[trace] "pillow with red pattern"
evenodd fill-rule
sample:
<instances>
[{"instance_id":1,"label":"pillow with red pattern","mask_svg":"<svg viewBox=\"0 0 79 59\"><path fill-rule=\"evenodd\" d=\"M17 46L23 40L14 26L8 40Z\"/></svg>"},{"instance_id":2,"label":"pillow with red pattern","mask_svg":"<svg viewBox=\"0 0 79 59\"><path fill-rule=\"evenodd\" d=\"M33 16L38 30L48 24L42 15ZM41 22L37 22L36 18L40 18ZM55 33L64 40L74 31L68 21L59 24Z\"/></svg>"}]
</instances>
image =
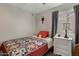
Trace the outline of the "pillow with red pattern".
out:
<instances>
[{"instance_id":1,"label":"pillow with red pattern","mask_svg":"<svg viewBox=\"0 0 79 59\"><path fill-rule=\"evenodd\" d=\"M49 36L49 32L47 31L40 31L37 35L37 37L41 36L41 38L45 38Z\"/></svg>"}]
</instances>

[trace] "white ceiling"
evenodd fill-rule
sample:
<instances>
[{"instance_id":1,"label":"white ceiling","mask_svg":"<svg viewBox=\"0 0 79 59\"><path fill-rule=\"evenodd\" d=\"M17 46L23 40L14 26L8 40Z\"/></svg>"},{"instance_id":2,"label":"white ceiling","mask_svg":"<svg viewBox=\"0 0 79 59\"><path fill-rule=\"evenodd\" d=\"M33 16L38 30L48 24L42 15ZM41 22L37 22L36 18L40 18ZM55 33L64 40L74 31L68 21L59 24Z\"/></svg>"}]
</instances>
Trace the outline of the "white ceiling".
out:
<instances>
[{"instance_id":1,"label":"white ceiling","mask_svg":"<svg viewBox=\"0 0 79 59\"><path fill-rule=\"evenodd\" d=\"M60 5L64 3L48 3L44 4L40 3L13 3L9 5L14 6L21 9L26 10L33 13L39 13L52 8Z\"/></svg>"}]
</instances>

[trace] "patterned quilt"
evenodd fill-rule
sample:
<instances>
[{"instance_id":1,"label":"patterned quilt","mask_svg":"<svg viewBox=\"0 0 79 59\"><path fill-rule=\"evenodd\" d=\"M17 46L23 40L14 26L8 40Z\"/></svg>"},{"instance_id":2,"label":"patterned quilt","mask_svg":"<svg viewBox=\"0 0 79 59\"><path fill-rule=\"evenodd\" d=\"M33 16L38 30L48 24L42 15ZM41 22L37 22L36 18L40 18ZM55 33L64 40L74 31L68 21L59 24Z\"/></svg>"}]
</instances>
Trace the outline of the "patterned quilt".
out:
<instances>
[{"instance_id":1,"label":"patterned quilt","mask_svg":"<svg viewBox=\"0 0 79 59\"><path fill-rule=\"evenodd\" d=\"M38 39L37 39L30 37L24 37L26 38L22 38L10 40L3 42L4 45L8 54L12 56L25 56L29 54L37 49L41 48L43 45L47 44L46 40Z\"/></svg>"}]
</instances>

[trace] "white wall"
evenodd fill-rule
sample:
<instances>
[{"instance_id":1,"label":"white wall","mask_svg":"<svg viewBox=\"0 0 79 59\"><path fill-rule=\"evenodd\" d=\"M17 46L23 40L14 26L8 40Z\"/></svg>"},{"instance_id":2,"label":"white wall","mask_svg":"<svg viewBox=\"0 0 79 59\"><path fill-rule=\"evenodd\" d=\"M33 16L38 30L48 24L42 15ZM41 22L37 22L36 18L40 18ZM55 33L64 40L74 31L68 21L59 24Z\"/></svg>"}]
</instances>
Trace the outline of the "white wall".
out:
<instances>
[{"instance_id":1,"label":"white wall","mask_svg":"<svg viewBox=\"0 0 79 59\"><path fill-rule=\"evenodd\" d=\"M23 37L30 36L34 34L35 34L35 27L36 29L35 22L35 15L32 15L32 13L27 12L19 9L19 8L9 6L8 4L0 4L0 41L2 41L12 39Z\"/></svg>"}]
</instances>

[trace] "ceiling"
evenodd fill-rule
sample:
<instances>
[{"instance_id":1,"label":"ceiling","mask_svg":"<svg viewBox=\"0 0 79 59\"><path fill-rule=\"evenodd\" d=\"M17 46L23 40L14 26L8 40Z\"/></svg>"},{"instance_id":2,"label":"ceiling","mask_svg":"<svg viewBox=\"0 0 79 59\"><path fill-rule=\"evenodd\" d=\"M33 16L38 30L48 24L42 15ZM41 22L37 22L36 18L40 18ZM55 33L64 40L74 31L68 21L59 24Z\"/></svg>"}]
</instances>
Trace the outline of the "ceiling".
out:
<instances>
[{"instance_id":1,"label":"ceiling","mask_svg":"<svg viewBox=\"0 0 79 59\"><path fill-rule=\"evenodd\" d=\"M39 13L49 9L53 8L62 4L64 3L44 3L46 4L40 3L11 3L10 5L21 9L24 10L34 13Z\"/></svg>"}]
</instances>

